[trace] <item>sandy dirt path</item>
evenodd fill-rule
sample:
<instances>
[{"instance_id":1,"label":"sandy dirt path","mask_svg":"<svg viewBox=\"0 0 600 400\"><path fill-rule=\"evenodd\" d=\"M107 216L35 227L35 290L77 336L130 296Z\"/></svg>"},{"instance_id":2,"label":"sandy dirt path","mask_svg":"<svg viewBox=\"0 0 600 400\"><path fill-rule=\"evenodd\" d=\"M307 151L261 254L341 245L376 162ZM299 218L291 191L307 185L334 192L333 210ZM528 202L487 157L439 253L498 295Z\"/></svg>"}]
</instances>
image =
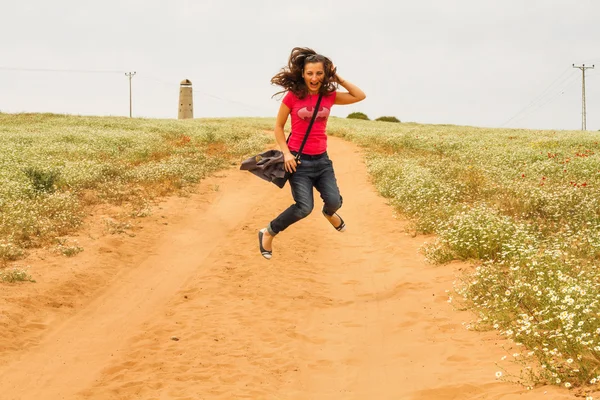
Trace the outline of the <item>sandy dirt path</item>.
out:
<instances>
[{"instance_id":1,"label":"sandy dirt path","mask_svg":"<svg viewBox=\"0 0 600 400\"><path fill-rule=\"evenodd\" d=\"M37 284L4 286L0 318L0 396L1 400L108 399L466 399L574 399L573 393L547 386L530 391L495 379L496 363L506 353L500 345L509 345L493 332L471 332L461 324L471 319L470 313L455 311L447 301L447 292L462 265L430 266L418 251L426 238L406 235L403 222L393 218L393 210L377 195L369 181L359 148L355 145L330 137L330 151L345 201L341 213L349 227L346 233L336 232L320 214L320 199L311 215L277 237L272 261L263 260L257 249L257 230L292 202L288 188L281 190L235 168L206 179L195 196L167 199L153 217L144 220L134 236L87 235L86 251L73 259L43 259L34 264L42 278Z\"/></svg>"}]
</instances>

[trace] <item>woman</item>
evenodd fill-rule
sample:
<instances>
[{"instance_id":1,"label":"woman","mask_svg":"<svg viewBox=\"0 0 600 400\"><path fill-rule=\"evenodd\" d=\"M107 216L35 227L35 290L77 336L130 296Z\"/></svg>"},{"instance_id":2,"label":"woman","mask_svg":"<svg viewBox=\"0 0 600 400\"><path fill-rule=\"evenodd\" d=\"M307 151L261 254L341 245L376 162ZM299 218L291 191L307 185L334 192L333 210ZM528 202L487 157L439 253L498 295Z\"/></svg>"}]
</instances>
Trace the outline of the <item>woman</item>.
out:
<instances>
[{"instance_id":1,"label":"woman","mask_svg":"<svg viewBox=\"0 0 600 400\"><path fill-rule=\"evenodd\" d=\"M287 67L271 79L271 83L281 86L284 90L278 93L287 93L282 100L275 124L275 138L284 156L285 170L291 174L289 180L293 198L295 203L270 222L267 227L259 231L259 245L262 256L267 259L272 258L272 243L275 236L292 224L309 215L314 206L313 187L317 189L324 203L322 213L336 230L343 232L346 228L342 218L336 213L343 203L337 183L332 163L327 154L327 143L326 126L332 105L353 104L366 98L364 92L356 86L339 76L331 60L317 53L313 49L296 47L292 50ZM298 164L295 159L311 119L320 93L323 95L317 115ZM291 132L288 144L284 132L284 127L291 114ZM337 85L344 87L348 92L336 92Z\"/></svg>"}]
</instances>

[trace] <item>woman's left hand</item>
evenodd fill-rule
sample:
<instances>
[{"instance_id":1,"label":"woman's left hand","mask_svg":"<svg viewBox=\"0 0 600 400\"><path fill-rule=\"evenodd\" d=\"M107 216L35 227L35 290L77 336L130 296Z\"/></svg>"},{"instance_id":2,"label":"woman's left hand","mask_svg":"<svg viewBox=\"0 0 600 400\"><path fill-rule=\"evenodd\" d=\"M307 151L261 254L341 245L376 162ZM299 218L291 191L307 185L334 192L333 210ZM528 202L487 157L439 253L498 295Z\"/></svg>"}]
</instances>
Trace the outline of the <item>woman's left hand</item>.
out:
<instances>
[{"instance_id":1,"label":"woman's left hand","mask_svg":"<svg viewBox=\"0 0 600 400\"><path fill-rule=\"evenodd\" d=\"M284 167L287 172L292 173L296 171L297 163L295 158L293 154L289 152L285 152L287 153L284 153Z\"/></svg>"}]
</instances>

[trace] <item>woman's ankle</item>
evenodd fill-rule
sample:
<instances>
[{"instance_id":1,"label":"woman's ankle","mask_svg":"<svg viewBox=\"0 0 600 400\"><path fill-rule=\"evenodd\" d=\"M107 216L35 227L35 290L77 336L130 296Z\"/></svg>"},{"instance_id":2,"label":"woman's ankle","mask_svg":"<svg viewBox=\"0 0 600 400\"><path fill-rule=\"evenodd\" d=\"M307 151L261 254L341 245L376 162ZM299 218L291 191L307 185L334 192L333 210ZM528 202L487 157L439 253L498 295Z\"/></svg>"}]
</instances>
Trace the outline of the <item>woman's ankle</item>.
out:
<instances>
[{"instance_id":1,"label":"woman's ankle","mask_svg":"<svg viewBox=\"0 0 600 400\"><path fill-rule=\"evenodd\" d=\"M341 219L335 212L333 215L329 215L324 213L323 214L328 221L333 225L335 226L337 223L339 226Z\"/></svg>"},{"instance_id":2,"label":"woman's ankle","mask_svg":"<svg viewBox=\"0 0 600 400\"><path fill-rule=\"evenodd\" d=\"M271 224L269 224L265 229L265 233L269 235L271 237L275 237L277 234L278 233L274 232L271 226Z\"/></svg>"}]
</instances>

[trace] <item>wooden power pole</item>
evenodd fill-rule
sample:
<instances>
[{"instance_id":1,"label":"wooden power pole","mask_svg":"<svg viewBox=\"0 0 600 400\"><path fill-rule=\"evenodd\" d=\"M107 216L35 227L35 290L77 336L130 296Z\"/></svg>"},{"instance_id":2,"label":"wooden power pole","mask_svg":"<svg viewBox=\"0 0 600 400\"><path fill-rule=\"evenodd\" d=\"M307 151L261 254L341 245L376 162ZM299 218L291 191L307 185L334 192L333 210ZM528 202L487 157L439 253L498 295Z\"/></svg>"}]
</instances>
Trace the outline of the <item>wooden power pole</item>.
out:
<instances>
[{"instance_id":1,"label":"wooden power pole","mask_svg":"<svg viewBox=\"0 0 600 400\"><path fill-rule=\"evenodd\" d=\"M132 88L131 81L132 77L136 74L135 70L134 72L129 72L124 74L129 77L129 115L131 119L132 117Z\"/></svg>"},{"instance_id":2,"label":"wooden power pole","mask_svg":"<svg viewBox=\"0 0 600 400\"><path fill-rule=\"evenodd\" d=\"M579 68L582 72L582 130L585 131L586 129L586 107L585 86L585 70L588 69L593 69L595 65L589 66L585 66L585 63L580 66L575 66L575 64L573 64L573 68Z\"/></svg>"}]
</instances>

